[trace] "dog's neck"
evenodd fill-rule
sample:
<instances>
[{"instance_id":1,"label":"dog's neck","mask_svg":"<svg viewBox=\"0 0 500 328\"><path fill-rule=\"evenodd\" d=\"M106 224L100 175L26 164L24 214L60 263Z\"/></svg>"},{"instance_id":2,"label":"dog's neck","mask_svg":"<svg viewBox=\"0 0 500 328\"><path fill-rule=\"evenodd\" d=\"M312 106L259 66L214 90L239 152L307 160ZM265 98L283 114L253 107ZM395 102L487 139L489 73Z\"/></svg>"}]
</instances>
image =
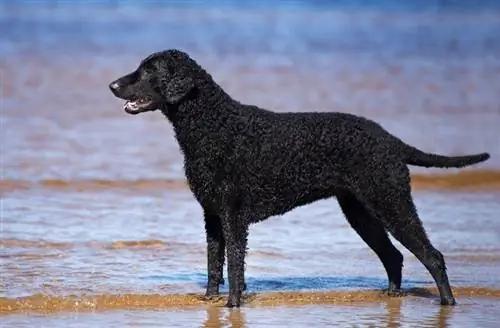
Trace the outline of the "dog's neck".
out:
<instances>
[{"instance_id":1,"label":"dog's neck","mask_svg":"<svg viewBox=\"0 0 500 328\"><path fill-rule=\"evenodd\" d=\"M196 153L206 147L211 147L214 143L223 142L220 136L225 134L222 132L228 127L224 125L227 121L228 117L237 114L231 112L231 105L234 101L221 87L214 83L195 90L192 95L183 100L178 104L172 104L164 105L161 109L162 112L172 124L175 132L176 138L183 152L187 156L196 156Z\"/></svg>"}]
</instances>

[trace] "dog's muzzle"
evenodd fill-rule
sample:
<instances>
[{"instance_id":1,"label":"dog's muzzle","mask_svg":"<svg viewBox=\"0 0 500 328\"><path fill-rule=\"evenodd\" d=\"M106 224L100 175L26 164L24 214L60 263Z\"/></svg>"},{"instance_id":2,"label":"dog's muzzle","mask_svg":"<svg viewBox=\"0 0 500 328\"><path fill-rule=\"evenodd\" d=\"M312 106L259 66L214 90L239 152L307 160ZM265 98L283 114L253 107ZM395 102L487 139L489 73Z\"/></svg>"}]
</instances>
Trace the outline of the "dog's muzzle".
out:
<instances>
[{"instance_id":1,"label":"dog's muzzle","mask_svg":"<svg viewBox=\"0 0 500 328\"><path fill-rule=\"evenodd\" d=\"M152 104L152 100L144 99L138 99L140 100L132 101L126 101L123 107L126 112L133 115L138 114L142 112L152 110L148 107Z\"/></svg>"}]
</instances>

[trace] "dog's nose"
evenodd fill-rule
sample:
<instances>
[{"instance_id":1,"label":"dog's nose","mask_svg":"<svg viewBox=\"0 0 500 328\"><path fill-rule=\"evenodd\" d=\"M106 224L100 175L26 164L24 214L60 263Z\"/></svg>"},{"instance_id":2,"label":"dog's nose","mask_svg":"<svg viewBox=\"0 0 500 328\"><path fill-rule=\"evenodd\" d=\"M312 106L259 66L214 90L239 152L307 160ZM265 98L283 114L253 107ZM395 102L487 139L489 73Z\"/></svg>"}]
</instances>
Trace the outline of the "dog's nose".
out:
<instances>
[{"instance_id":1,"label":"dog's nose","mask_svg":"<svg viewBox=\"0 0 500 328\"><path fill-rule=\"evenodd\" d=\"M116 82L112 82L109 86L109 87L111 90L111 91L115 92L119 90L120 89L120 85Z\"/></svg>"}]
</instances>

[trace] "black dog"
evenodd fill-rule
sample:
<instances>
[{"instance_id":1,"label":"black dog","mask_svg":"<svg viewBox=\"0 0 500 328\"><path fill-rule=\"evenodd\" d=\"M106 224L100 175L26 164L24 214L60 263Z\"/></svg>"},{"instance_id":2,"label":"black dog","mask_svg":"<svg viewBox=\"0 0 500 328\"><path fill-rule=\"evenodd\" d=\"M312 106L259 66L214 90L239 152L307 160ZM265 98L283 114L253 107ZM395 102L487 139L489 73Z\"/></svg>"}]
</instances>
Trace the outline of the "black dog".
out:
<instances>
[{"instance_id":1,"label":"black dog","mask_svg":"<svg viewBox=\"0 0 500 328\"><path fill-rule=\"evenodd\" d=\"M159 109L172 124L184 157L185 172L190 189L203 208L207 239L208 275L207 296L217 295L223 279L224 250L227 249L229 289L227 307L240 306L242 292L245 288L244 269L249 224L277 215L317 200L336 196L342 210L350 224L380 259L388 273L388 293L395 296L400 292L403 256L393 245L387 235L387 230L418 258L430 272L439 289L441 305L454 305L455 301L448 279L443 255L431 245L412 201L408 164L427 167L463 167L487 160L490 154L484 153L470 156L450 157L425 153L392 135L378 124L365 118L345 113L277 113L241 103L231 98L212 78L209 74L184 52L175 49L155 53L143 60L135 71L111 83L110 88L115 96L126 100L124 108L127 113L134 114Z\"/></svg>"}]
</instances>

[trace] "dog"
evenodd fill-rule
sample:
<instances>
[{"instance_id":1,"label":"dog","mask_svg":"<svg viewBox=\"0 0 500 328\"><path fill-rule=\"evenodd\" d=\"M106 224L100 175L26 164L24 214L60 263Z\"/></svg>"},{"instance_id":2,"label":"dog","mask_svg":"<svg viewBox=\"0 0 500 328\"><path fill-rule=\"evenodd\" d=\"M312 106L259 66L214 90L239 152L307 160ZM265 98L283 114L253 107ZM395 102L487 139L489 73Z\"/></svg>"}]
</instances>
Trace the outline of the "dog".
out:
<instances>
[{"instance_id":1,"label":"dog","mask_svg":"<svg viewBox=\"0 0 500 328\"><path fill-rule=\"evenodd\" d=\"M412 198L408 165L445 168L460 168L485 161L491 156L487 153L453 157L427 153L405 143L372 120L347 113L333 112L278 113L238 102L222 89L205 69L186 53L175 48L154 53L142 60L136 70L110 83L109 88L116 97L125 100L124 111L133 115L159 109L171 123L184 158L185 173L190 190L203 209L206 233L208 282L205 296L209 298L219 294L219 285L224 283L223 272L226 250L229 290L226 307L239 307L245 287L244 270L249 225L287 212L295 208L321 199L336 197L343 213L352 227L380 259L387 273L389 283L387 293L393 297L401 294L403 256L390 241L388 232L418 258L431 274L437 285L442 306L456 304L449 282L443 255L430 242L419 218Z\"/></svg>"}]
</instances>

